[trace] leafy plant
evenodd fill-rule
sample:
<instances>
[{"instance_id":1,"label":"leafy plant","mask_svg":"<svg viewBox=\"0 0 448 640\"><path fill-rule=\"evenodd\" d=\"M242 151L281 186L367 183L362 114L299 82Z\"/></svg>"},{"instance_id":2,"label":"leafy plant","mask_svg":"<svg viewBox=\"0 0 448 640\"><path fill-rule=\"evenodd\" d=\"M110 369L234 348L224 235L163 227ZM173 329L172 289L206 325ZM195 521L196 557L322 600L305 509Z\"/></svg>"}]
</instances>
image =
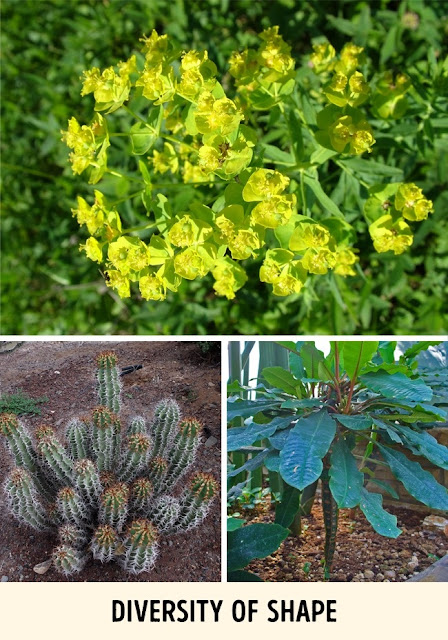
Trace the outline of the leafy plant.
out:
<instances>
[{"instance_id":1,"label":"leafy plant","mask_svg":"<svg viewBox=\"0 0 448 640\"><path fill-rule=\"evenodd\" d=\"M0 397L0 412L10 413L18 415L31 414L38 415L42 414L39 405L49 401L46 396L38 397L32 397L19 388L15 393L2 394Z\"/></svg>"},{"instance_id":2,"label":"leafy plant","mask_svg":"<svg viewBox=\"0 0 448 640\"><path fill-rule=\"evenodd\" d=\"M155 408L153 419L148 427L144 417L134 417L124 431L119 417L121 386L116 354L106 351L98 356L97 383L100 405L88 416L70 420L66 428L64 445L49 425L41 425L33 436L14 414L1 414L0 427L16 465L6 479L5 486L9 507L14 517L35 529L43 531L58 531L59 545L53 550L52 562L57 571L67 575L81 571L90 555L102 562L116 560L125 571L135 574L151 570L157 557L159 535L186 531L199 525L206 515L216 493L217 483L210 474L196 473L186 482L180 497L169 494L192 465L201 439L201 424L194 418L181 419L179 406L171 399L161 401Z\"/></svg>"},{"instance_id":3,"label":"leafy plant","mask_svg":"<svg viewBox=\"0 0 448 640\"><path fill-rule=\"evenodd\" d=\"M373 341L353 342L331 342L331 351L327 357L310 342L279 342L289 353L289 370L278 367L268 367L263 370L263 378L269 382L276 381L276 388L269 388L261 383L257 386L257 400L242 400L234 396L229 397L227 413L231 425L235 419L244 418L244 425L231 428L228 432L228 451L240 451L261 439L266 443L253 458L231 473L236 474L245 468L266 467L279 473L285 484L282 500L276 509L276 522L288 528L300 510L300 495L315 482L321 480L325 533L325 576L329 578L335 549L339 509L359 507L377 533L390 537L397 537L401 531L396 525L398 519L382 508L382 495L366 490L366 479L396 497L394 490L385 483L375 479L375 469L378 465L387 467L413 497L431 508L448 510L448 490L417 462L408 458L407 453L425 457L440 468L448 469L448 449L437 442L425 426L446 420L446 411L432 403L434 393L415 368L414 357L429 344L411 346L397 364L394 360L395 343Z\"/></svg>"}]
</instances>

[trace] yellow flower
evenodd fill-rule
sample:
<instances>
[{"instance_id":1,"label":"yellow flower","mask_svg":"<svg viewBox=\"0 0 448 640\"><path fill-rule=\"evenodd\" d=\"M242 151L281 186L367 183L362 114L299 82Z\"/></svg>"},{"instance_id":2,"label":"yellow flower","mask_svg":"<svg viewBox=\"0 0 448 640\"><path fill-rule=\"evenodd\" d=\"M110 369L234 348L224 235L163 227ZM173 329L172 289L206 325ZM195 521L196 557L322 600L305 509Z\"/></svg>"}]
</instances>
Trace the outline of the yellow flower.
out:
<instances>
[{"instance_id":1,"label":"yellow flower","mask_svg":"<svg viewBox=\"0 0 448 640\"><path fill-rule=\"evenodd\" d=\"M292 251L301 252L311 248L321 248L325 247L329 244L331 237L329 230L325 227L317 223L311 222L300 222L295 228L290 238L289 247Z\"/></svg>"},{"instance_id":2,"label":"yellow flower","mask_svg":"<svg viewBox=\"0 0 448 640\"><path fill-rule=\"evenodd\" d=\"M311 248L306 250L303 257L300 262L304 268L310 273L323 275L327 273L328 269L332 269L337 261L334 253L328 249L324 248Z\"/></svg>"},{"instance_id":3,"label":"yellow flower","mask_svg":"<svg viewBox=\"0 0 448 640\"><path fill-rule=\"evenodd\" d=\"M276 228L287 223L293 213L296 202L296 197L293 193L288 195L272 196L257 204L251 213L251 220L252 224L258 224L266 228Z\"/></svg>"},{"instance_id":4,"label":"yellow flower","mask_svg":"<svg viewBox=\"0 0 448 640\"><path fill-rule=\"evenodd\" d=\"M391 250L397 255L403 253L408 247L412 245L413 237L410 227L401 217L395 223L391 215L388 214L381 217L368 227L376 251L380 253Z\"/></svg>"},{"instance_id":5,"label":"yellow flower","mask_svg":"<svg viewBox=\"0 0 448 640\"><path fill-rule=\"evenodd\" d=\"M172 226L168 234L169 241L176 246L183 247L188 247L199 242L204 242L213 232L212 227L207 223L201 220L193 219L190 215L186 214Z\"/></svg>"},{"instance_id":6,"label":"yellow flower","mask_svg":"<svg viewBox=\"0 0 448 640\"><path fill-rule=\"evenodd\" d=\"M352 276L357 275L353 267L359 259L354 253L351 249L345 248L337 248L335 256L336 260L336 263L333 269L337 275L346 276Z\"/></svg>"},{"instance_id":7,"label":"yellow flower","mask_svg":"<svg viewBox=\"0 0 448 640\"><path fill-rule=\"evenodd\" d=\"M247 276L243 268L228 257L225 257L218 260L212 271L212 274L215 279L213 287L218 295L224 296L228 299L235 299L235 292L243 286L247 280Z\"/></svg>"},{"instance_id":8,"label":"yellow flower","mask_svg":"<svg viewBox=\"0 0 448 640\"><path fill-rule=\"evenodd\" d=\"M234 102L228 98L225 97L217 99L208 91L204 91L200 96L198 101L197 108L194 115L196 126L199 132L203 134L216 133L216 134L227 135L233 132L238 126L243 117L242 112L238 110Z\"/></svg>"},{"instance_id":9,"label":"yellow flower","mask_svg":"<svg viewBox=\"0 0 448 640\"><path fill-rule=\"evenodd\" d=\"M95 261L101 263L103 259L102 248L99 242L93 237L89 237L86 241L84 245L80 244L80 250L85 250L87 256L90 260Z\"/></svg>"},{"instance_id":10,"label":"yellow flower","mask_svg":"<svg viewBox=\"0 0 448 640\"><path fill-rule=\"evenodd\" d=\"M130 280L120 272L112 269L108 269L105 273L105 277L106 285L115 289L121 298L126 298L130 297Z\"/></svg>"},{"instance_id":11,"label":"yellow flower","mask_svg":"<svg viewBox=\"0 0 448 640\"><path fill-rule=\"evenodd\" d=\"M178 170L179 165L178 158L177 154L173 146L170 143L164 142L163 152L160 152L154 149L153 156L153 165L155 173L159 173L163 174L169 171L175 174Z\"/></svg>"},{"instance_id":12,"label":"yellow flower","mask_svg":"<svg viewBox=\"0 0 448 640\"><path fill-rule=\"evenodd\" d=\"M270 197L279 195L285 190L289 183L290 179L277 171L265 169L258 169L249 178L242 192L243 199L247 202L258 201L262 201Z\"/></svg>"},{"instance_id":13,"label":"yellow flower","mask_svg":"<svg viewBox=\"0 0 448 640\"><path fill-rule=\"evenodd\" d=\"M174 259L174 269L177 274L182 277L189 280L193 280L199 277L203 277L209 272L213 265L214 261L209 253L202 245L190 247L177 254Z\"/></svg>"},{"instance_id":14,"label":"yellow flower","mask_svg":"<svg viewBox=\"0 0 448 640\"><path fill-rule=\"evenodd\" d=\"M252 257L257 249L261 248L262 244L260 237L257 233L249 229L241 229L236 234L228 243L233 259L242 260Z\"/></svg>"},{"instance_id":15,"label":"yellow flower","mask_svg":"<svg viewBox=\"0 0 448 640\"><path fill-rule=\"evenodd\" d=\"M172 99L176 93L174 74L173 68L170 65L160 62L157 66L145 67L135 84L139 86L143 87L142 94L149 100L154 101L157 106Z\"/></svg>"},{"instance_id":16,"label":"yellow flower","mask_svg":"<svg viewBox=\"0 0 448 640\"><path fill-rule=\"evenodd\" d=\"M148 246L138 238L125 236L121 236L116 240L109 244L108 253L108 257L113 266L124 275L128 274L132 271L139 271L145 268L149 262Z\"/></svg>"},{"instance_id":17,"label":"yellow flower","mask_svg":"<svg viewBox=\"0 0 448 640\"><path fill-rule=\"evenodd\" d=\"M166 299L166 288L164 282L162 278L156 274L152 274L150 275L146 275L141 277L139 281L139 286L142 297L147 300L156 300L161 301Z\"/></svg>"},{"instance_id":18,"label":"yellow flower","mask_svg":"<svg viewBox=\"0 0 448 640\"><path fill-rule=\"evenodd\" d=\"M154 66L165 60L170 50L170 44L168 40L168 36L166 35L159 36L157 32L153 30L150 37L144 36L141 40L144 44L142 50L145 54L146 64L149 66Z\"/></svg>"},{"instance_id":19,"label":"yellow flower","mask_svg":"<svg viewBox=\"0 0 448 640\"><path fill-rule=\"evenodd\" d=\"M331 71L334 65L334 60L336 52L334 48L329 42L319 44L313 44L313 50L314 52L310 57L308 65L315 73L319 74L325 71Z\"/></svg>"},{"instance_id":20,"label":"yellow flower","mask_svg":"<svg viewBox=\"0 0 448 640\"><path fill-rule=\"evenodd\" d=\"M375 142L370 125L364 119L355 124L352 117L347 115L339 118L329 127L329 134L331 143L334 149L339 152L344 152L348 144L349 146L349 152L356 155L360 155L366 151L370 153L372 149L371 148Z\"/></svg>"},{"instance_id":21,"label":"yellow flower","mask_svg":"<svg viewBox=\"0 0 448 640\"><path fill-rule=\"evenodd\" d=\"M425 198L421 189L412 183L400 185L397 191L394 204L396 209L401 212L403 218L413 221L420 221L426 219L428 215L433 209L433 203Z\"/></svg>"}]
</instances>

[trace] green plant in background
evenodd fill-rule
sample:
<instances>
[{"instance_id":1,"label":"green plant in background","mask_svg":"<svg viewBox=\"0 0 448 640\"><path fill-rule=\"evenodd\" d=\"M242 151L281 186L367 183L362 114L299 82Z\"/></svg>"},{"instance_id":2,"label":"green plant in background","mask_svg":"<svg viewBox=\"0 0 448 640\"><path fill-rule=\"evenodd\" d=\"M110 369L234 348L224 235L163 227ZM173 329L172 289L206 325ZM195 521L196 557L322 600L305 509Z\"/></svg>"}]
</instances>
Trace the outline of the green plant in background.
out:
<instances>
[{"instance_id":1,"label":"green plant in background","mask_svg":"<svg viewBox=\"0 0 448 640\"><path fill-rule=\"evenodd\" d=\"M365 488L367 481L398 498L392 487L374 477L377 465L387 467L413 497L430 508L448 510L448 490L417 462L408 458L407 453L425 457L437 467L448 469L448 449L437 442L428 429L431 424L445 421L447 414L437 403L438 397L418 370L416 357L432 343L420 343L410 347L396 363L394 358L395 342L366 342L332 342L330 354L326 357L312 342L278 342L289 354L289 367L265 367L262 372L263 379L276 387L267 386L261 381L257 386L257 399L242 399L234 395L229 397L227 414L230 425L243 423L228 430L228 452L239 452L251 447L255 441L262 441L262 446L242 466L231 471L230 477L264 466L280 475L284 484L281 500L276 507L276 525L265 525L290 529L300 511L303 492L320 480L322 487L322 503L325 527L325 577L329 578L335 549L339 509L359 507L377 533L394 538L400 534L396 518L383 509L381 495ZM237 556L229 555L229 575L243 568L254 556L250 550L244 557L244 544L252 544L250 533L243 533L245 527L229 534L231 546L235 544L240 550ZM238 496L247 479L230 491ZM240 385L235 381L229 388L232 395ZM234 579L245 579L241 573ZM277 528L273 533L285 534ZM270 535L268 530L258 535Z\"/></svg>"},{"instance_id":2,"label":"green plant in background","mask_svg":"<svg viewBox=\"0 0 448 640\"><path fill-rule=\"evenodd\" d=\"M436 65L447 55L444 37L446 26L443 4L435 0L372 3L364 1L353 3L275 0L262 3L220 0L179 2L164 0L101 3L91 0L68 3L63 0L7 0L2 3L3 103L2 161L4 233L2 284L2 332L6 334L116 334L222 334L373 333L444 333L446 328L447 237L446 230L446 121L439 113L447 72L431 81L435 53ZM266 230L267 245L252 258L241 262L251 285L242 288L234 301L213 294L213 274L183 284L162 303L131 298L120 299L101 277L97 265L75 249L87 236L68 212L75 207L77 193L92 205L95 185L87 186L83 176L72 176L60 132L73 114L82 125L91 123L93 96L79 97L82 70L94 67L101 69L131 57L142 31L164 33L183 50L208 50L230 99L234 99L235 82L227 74L232 53L259 48L258 34L276 25L288 44L296 66L296 83L310 103L305 114L307 119L331 103L323 91L332 74L326 78L307 65L316 45L329 41L338 53L349 40L364 50L369 70L360 69L368 83L389 71L408 74L413 88L403 95L410 106L401 119L375 117L370 99L354 108L364 112L376 142L361 158L338 154L316 166L323 191L354 228L359 261L354 267L356 276L340 277L330 268L327 275L310 275L300 293L279 297L270 292L274 286L258 281L265 250L276 247L275 230ZM401 254L375 251L367 226L373 223L361 214L372 184L413 183L434 203L434 212L421 222L406 221L414 235L413 245ZM122 200L116 207L129 229L149 222L141 199L128 199L141 183L129 137L114 137L107 151L110 167L118 167L128 180L106 173L98 186L109 204ZM256 112L257 127L245 120L243 124L255 129L258 142L255 157L265 150L263 167L270 169L272 147L289 155L291 137L277 106L269 111ZM153 180L153 199L165 194L174 213L188 210L191 203L209 205L218 186L183 184L168 172ZM308 216L320 223L329 216L308 185L304 185ZM110 116L118 126L111 133L128 131L135 122L123 108ZM317 123L304 130L305 154L310 152ZM296 195L299 214L302 196L292 175L288 190ZM277 157L277 169L284 174L290 170L283 165ZM351 162L356 164L354 176L349 175ZM141 237L147 244L152 228ZM340 158L348 172L335 164ZM394 174L382 175L387 166ZM391 231L389 223L379 233Z\"/></svg>"},{"instance_id":3,"label":"green plant in background","mask_svg":"<svg viewBox=\"0 0 448 640\"><path fill-rule=\"evenodd\" d=\"M38 397L33 397L19 389L14 393L1 394L0 399L0 413L10 413L18 415L31 414L38 415L42 414L39 405L49 401L46 396Z\"/></svg>"},{"instance_id":4,"label":"green plant in background","mask_svg":"<svg viewBox=\"0 0 448 640\"><path fill-rule=\"evenodd\" d=\"M58 532L59 544L52 553L53 566L65 575L81 571L90 555L102 562L116 560L125 571L132 573L150 571L157 557L159 536L188 530L199 525L206 516L217 489L217 483L210 474L196 473L188 481L184 478L193 463L201 438L201 424L193 418L181 419L178 403L170 399L163 400L156 406L152 422L148 425L143 417L133 417L125 431L119 418L121 386L116 354L106 351L98 356L97 379L98 397L101 403L89 416L71 420L66 427L65 446L49 425L40 425L33 437L14 414L1 414L0 427L16 466L8 475L4 487L13 516L37 530ZM178 498L169 494L182 477L185 486Z\"/></svg>"}]
</instances>

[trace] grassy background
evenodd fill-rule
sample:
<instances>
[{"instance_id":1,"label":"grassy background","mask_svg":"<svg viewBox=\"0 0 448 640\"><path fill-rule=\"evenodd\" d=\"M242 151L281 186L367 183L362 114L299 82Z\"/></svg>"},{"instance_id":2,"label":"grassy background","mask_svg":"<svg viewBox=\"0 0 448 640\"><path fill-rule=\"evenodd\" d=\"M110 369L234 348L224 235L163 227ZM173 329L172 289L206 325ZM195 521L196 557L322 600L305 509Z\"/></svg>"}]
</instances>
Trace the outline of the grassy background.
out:
<instances>
[{"instance_id":1,"label":"grassy background","mask_svg":"<svg viewBox=\"0 0 448 640\"><path fill-rule=\"evenodd\" d=\"M399 2L331 2L288 0L188 0L2 0L2 88L3 102L2 137L3 215L2 334L90 334L377 333L433 333L446 331L448 252L446 178L447 142L437 137L412 162L406 179L419 180L437 207L431 219L420 225L411 252L399 257L374 254L369 244L361 258L370 282L357 278L346 280L344 289L336 292L329 279L321 278L319 286L302 297L278 298L269 294L267 285L248 286L231 302L213 296L211 279L190 283L164 303L119 299L105 286L96 266L78 252L78 243L86 238L69 212L78 193L86 194L84 179L73 175L67 164L67 149L59 139L70 115L83 122L91 119L91 102L80 99L80 77L84 68L109 66L128 57L137 46L139 37L155 28L170 35L186 48L206 49L223 73L231 50L256 43L255 33L276 23L297 57L309 52L312 38L325 34L337 49L350 39L364 45L381 68L398 68L425 58L430 44L446 56L447 3L434 0ZM416 14L418 24L414 30L403 26L402 17L405 10ZM254 264L247 270L251 283L257 282L258 265Z\"/></svg>"}]
</instances>

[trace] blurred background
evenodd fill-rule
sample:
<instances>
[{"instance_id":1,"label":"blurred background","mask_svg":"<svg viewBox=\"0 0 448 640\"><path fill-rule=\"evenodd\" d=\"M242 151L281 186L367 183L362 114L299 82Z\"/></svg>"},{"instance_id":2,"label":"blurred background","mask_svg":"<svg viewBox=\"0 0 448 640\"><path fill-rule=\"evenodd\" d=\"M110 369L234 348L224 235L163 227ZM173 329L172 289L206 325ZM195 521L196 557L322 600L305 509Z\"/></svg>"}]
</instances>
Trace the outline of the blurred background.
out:
<instances>
[{"instance_id":1,"label":"blurred background","mask_svg":"<svg viewBox=\"0 0 448 640\"><path fill-rule=\"evenodd\" d=\"M256 33L277 23L298 60L310 51L312 38L325 35L337 49L350 39L366 48L380 69L399 69L426 58L428 47L434 45L437 55L445 55L448 26L447 3L437 0L363 2L359 1L243 0L2 0L2 229L2 334L158 334L409 333L442 332L444 327L448 255L446 174L448 143L433 133L434 144L422 145L419 161L412 164L412 176L436 203L436 211L417 231L412 251L397 257L372 253L369 290L355 278L350 280L343 303L327 284L311 299L295 296L284 299L272 296L264 284L244 288L233 302L213 296L211 279L188 283L164 303L120 299L106 287L96 265L79 253L78 246L86 237L71 215L77 193L88 194L84 178L72 174L60 133L72 115L84 123L92 117L92 101L80 98L80 77L85 68L109 66L127 58L139 45L139 38L154 28L171 36L184 48L206 49L223 74L231 51L257 43ZM247 271L252 282L258 282L256 262Z\"/></svg>"}]
</instances>

